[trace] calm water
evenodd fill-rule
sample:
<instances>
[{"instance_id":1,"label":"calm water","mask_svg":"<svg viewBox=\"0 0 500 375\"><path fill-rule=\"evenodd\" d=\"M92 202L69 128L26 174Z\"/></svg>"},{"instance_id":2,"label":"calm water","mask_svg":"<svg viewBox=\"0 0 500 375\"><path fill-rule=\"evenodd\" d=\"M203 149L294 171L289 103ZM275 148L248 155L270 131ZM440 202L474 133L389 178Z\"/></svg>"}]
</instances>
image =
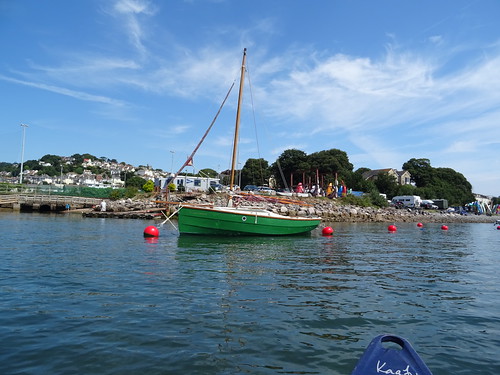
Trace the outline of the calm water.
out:
<instances>
[{"instance_id":1,"label":"calm water","mask_svg":"<svg viewBox=\"0 0 500 375\"><path fill-rule=\"evenodd\" d=\"M0 213L0 284L1 298L0 321L0 373L9 374L349 374L371 339L381 333L398 334L408 339L434 374L498 374L500 370L500 232L491 224L449 224L449 231L442 231L439 224L427 224L420 230L413 224L398 224L398 232L387 233L387 224L334 224L334 236L326 238L318 231L304 237L280 238L234 238L180 237L168 223L160 229L161 237L155 240L145 240L141 233L152 221L82 218L77 215L49 215Z\"/></svg>"}]
</instances>

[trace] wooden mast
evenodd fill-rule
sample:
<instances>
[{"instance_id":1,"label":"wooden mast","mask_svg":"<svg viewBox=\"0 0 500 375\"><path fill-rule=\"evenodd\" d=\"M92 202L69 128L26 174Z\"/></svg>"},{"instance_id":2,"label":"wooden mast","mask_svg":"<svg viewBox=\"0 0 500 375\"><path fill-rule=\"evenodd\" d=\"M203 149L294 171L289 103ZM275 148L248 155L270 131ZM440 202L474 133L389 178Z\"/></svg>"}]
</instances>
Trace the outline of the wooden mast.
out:
<instances>
[{"instance_id":1,"label":"wooden mast","mask_svg":"<svg viewBox=\"0 0 500 375\"><path fill-rule=\"evenodd\" d=\"M230 187L230 191L234 191L234 184L235 174L237 155L237 147L239 136L240 116L243 93L244 80L246 59L246 48L244 48L243 55L241 70L240 83L238 101L236 119L234 138L233 145L232 161L231 170Z\"/></svg>"}]
</instances>

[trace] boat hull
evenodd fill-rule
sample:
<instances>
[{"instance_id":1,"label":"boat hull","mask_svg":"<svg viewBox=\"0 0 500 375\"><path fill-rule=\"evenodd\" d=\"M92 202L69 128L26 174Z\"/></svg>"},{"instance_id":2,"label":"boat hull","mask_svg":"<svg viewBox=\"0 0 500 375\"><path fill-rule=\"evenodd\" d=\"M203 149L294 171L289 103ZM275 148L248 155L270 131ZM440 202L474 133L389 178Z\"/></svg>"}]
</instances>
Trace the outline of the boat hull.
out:
<instances>
[{"instance_id":1,"label":"boat hull","mask_svg":"<svg viewBox=\"0 0 500 375\"><path fill-rule=\"evenodd\" d=\"M272 236L291 235L307 233L316 228L321 222L321 218L288 217L261 210L249 210L223 207L219 208L213 208L193 206L183 206L178 213L179 233L184 234L227 235L267 235Z\"/></svg>"}]
</instances>

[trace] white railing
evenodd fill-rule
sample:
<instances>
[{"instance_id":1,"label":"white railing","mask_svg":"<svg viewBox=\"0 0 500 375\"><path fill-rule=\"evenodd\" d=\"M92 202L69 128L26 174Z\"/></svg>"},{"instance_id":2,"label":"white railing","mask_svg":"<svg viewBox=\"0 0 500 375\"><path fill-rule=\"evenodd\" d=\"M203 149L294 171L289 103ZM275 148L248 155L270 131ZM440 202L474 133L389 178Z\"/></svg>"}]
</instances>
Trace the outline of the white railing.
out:
<instances>
[{"instance_id":1,"label":"white railing","mask_svg":"<svg viewBox=\"0 0 500 375\"><path fill-rule=\"evenodd\" d=\"M24 204L29 204L64 205L68 204L73 205L96 205L101 203L102 199L83 197L70 196L50 195L39 195L17 194L13 194L9 195L0 195L0 204L11 204L15 203Z\"/></svg>"}]
</instances>

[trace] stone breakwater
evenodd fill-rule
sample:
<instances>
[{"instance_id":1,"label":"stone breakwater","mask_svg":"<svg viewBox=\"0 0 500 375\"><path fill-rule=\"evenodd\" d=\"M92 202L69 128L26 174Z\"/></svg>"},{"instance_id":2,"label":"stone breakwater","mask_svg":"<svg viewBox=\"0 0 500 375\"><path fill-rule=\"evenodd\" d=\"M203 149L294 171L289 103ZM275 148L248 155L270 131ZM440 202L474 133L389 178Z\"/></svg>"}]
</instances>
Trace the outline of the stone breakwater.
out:
<instances>
[{"instance_id":1,"label":"stone breakwater","mask_svg":"<svg viewBox=\"0 0 500 375\"><path fill-rule=\"evenodd\" d=\"M338 201L325 198L306 198L301 201L308 205L286 203L253 202L249 204L256 207L264 207L269 210L287 216L305 216L303 217L317 216L321 217L323 222L429 222L436 222L440 223L453 222L466 222L491 223L498 218L484 215L462 215L451 212L419 209L418 210L406 209L363 207L351 205L345 205Z\"/></svg>"},{"instance_id":2,"label":"stone breakwater","mask_svg":"<svg viewBox=\"0 0 500 375\"><path fill-rule=\"evenodd\" d=\"M472 214L466 215L461 215L444 211L385 208L362 207L342 204L338 201L325 198L304 198L296 203L291 199L286 200L292 203L273 202L262 200L239 202L242 206L260 207L287 216L300 216L304 217L319 216L325 222L387 222L391 223L402 222L435 222L439 223L464 222L493 223L499 216L476 215ZM107 202L106 212L100 212L100 206L96 207L94 211L83 213L86 216L151 219L158 217L163 217L160 212L166 206L162 203L157 203L155 199L129 199ZM202 194L197 196L190 196L187 202L185 196L172 196L169 200L195 204L213 204L217 206L223 206L227 204L227 195L208 195Z\"/></svg>"},{"instance_id":3,"label":"stone breakwater","mask_svg":"<svg viewBox=\"0 0 500 375\"><path fill-rule=\"evenodd\" d=\"M108 217L113 218L144 219L152 219L163 216L161 212L165 210L165 206L159 204L153 199L121 199L123 200L111 201L106 201L106 208L103 212L100 205L96 205L93 210L84 210L81 214L85 217L97 217L104 218Z\"/></svg>"}]
</instances>

